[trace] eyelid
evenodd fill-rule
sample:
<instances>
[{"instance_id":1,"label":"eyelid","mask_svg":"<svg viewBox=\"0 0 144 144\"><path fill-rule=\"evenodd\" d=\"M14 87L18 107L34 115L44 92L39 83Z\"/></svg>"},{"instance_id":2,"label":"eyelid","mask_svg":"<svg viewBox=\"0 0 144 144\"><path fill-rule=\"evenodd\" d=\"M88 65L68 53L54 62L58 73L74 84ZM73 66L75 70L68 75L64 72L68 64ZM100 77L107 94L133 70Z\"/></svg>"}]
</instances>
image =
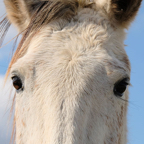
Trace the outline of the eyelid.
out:
<instances>
[{"instance_id":1,"label":"eyelid","mask_svg":"<svg viewBox=\"0 0 144 144\"><path fill-rule=\"evenodd\" d=\"M22 75L18 72L20 71L14 70L13 70L10 75L11 79L12 78L15 76L20 77L18 78L22 78Z\"/></svg>"},{"instance_id":2,"label":"eyelid","mask_svg":"<svg viewBox=\"0 0 144 144\"><path fill-rule=\"evenodd\" d=\"M23 83L24 83L24 79L25 80L23 76L24 75L20 75L22 74L20 73L16 70L15 70L11 72L10 77L11 79L16 76L20 78L22 82Z\"/></svg>"},{"instance_id":3,"label":"eyelid","mask_svg":"<svg viewBox=\"0 0 144 144\"><path fill-rule=\"evenodd\" d=\"M133 86L129 81L129 84L128 85L132 87Z\"/></svg>"},{"instance_id":4,"label":"eyelid","mask_svg":"<svg viewBox=\"0 0 144 144\"><path fill-rule=\"evenodd\" d=\"M122 81L124 81L130 86L131 86L130 79L129 77L124 77L122 78L115 83L115 85Z\"/></svg>"},{"instance_id":5,"label":"eyelid","mask_svg":"<svg viewBox=\"0 0 144 144\"><path fill-rule=\"evenodd\" d=\"M11 78L15 77L13 76L18 76L18 72L16 71L12 71L10 75Z\"/></svg>"},{"instance_id":6,"label":"eyelid","mask_svg":"<svg viewBox=\"0 0 144 144\"><path fill-rule=\"evenodd\" d=\"M127 79L126 80L126 82L128 85L132 85L130 83L130 79L128 78L124 78L123 80Z\"/></svg>"},{"instance_id":7,"label":"eyelid","mask_svg":"<svg viewBox=\"0 0 144 144\"><path fill-rule=\"evenodd\" d=\"M123 79L126 79L126 83L127 82L129 86L131 86L130 79L129 77Z\"/></svg>"}]
</instances>

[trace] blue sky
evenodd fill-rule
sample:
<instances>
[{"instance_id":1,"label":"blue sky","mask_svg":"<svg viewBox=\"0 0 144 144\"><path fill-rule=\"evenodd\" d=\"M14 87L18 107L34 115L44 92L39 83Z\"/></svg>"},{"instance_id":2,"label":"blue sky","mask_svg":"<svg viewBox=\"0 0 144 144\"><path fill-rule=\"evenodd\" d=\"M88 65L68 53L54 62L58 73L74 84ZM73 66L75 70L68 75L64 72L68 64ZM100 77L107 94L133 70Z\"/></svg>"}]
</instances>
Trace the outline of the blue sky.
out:
<instances>
[{"instance_id":1,"label":"blue sky","mask_svg":"<svg viewBox=\"0 0 144 144\"><path fill-rule=\"evenodd\" d=\"M144 83L144 34L144 2L143 2L139 13L136 19L133 23L130 28L127 32L128 33L127 38L125 41L126 46L125 48L131 62L132 71L131 74L131 81L132 87L130 87L129 111L128 114L128 140L129 140L128 144L143 144L144 142L143 138L144 136ZM10 54L13 42L10 42L9 44L0 49L0 96L1 100L0 103L0 144L8 144L8 140L10 136L10 133L7 124L8 113L7 109L9 109L9 106L7 106L8 99L7 96L8 95L6 90L2 90L3 88L2 89L3 78L10 60ZM16 35L16 31L14 27L12 27L9 32L4 43L8 42L10 40ZM0 0L0 15L2 15L5 13L5 9L3 4L3 0Z\"/></svg>"},{"instance_id":2,"label":"blue sky","mask_svg":"<svg viewBox=\"0 0 144 144\"><path fill-rule=\"evenodd\" d=\"M127 53L131 62L132 71L131 72L131 81L132 87L130 87L130 94L128 120L128 130L129 138L128 136L129 142L129 144L143 144L144 142L143 138L144 134L144 92L143 94L144 86L143 82L144 80L144 3L143 1L141 8L137 17L133 24L131 26L128 32L127 38L125 42L126 45L128 45L126 48Z\"/></svg>"}]
</instances>

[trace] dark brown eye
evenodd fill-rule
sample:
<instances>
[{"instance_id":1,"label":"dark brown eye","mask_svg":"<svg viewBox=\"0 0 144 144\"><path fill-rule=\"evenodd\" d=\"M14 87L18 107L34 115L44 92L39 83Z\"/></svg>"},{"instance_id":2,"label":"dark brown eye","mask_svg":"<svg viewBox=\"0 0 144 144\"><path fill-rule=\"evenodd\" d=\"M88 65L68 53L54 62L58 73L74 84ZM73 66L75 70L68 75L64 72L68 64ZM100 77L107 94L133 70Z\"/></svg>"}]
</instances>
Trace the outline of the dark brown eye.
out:
<instances>
[{"instance_id":1,"label":"dark brown eye","mask_svg":"<svg viewBox=\"0 0 144 144\"><path fill-rule=\"evenodd\" d=\"M22 89L22 82L20 78L16 76L14 76L13 78L12 76L13 85L16 90L18 90Z\"/></svg>"},{"instance_id":2,"label":"dark brown eye","mask_svg":"<svg viewBox=\"0 0 144 144\"><path fill-rule=\"evenodd\" d=\"M122 97L126 89L129 84L128 83L128 78L126 78L118 82L114 85L114 94L119 97Z\"/></svg>"}]
</instances>

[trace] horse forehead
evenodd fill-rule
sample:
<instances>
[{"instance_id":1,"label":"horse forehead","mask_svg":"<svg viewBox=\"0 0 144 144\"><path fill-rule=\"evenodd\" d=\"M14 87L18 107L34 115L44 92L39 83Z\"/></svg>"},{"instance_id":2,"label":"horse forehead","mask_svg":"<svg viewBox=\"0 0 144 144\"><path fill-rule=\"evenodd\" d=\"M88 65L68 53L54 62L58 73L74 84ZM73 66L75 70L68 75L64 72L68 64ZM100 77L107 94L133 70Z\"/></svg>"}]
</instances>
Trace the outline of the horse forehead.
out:
<instances>
[{"instance_id":1,"label":"horse forehead","mask_svg":"<svg viewBox=\"0 0 144 144\"><path fill-rule=\"evenodd\" d=\"M28 52L35 52L39 53L53 51L58 52L65 49L66 51L66 49L70 51L82 51L84 52L89 51L89 52L94 50L96 48L100 47L105 41L109 39L109 33L107 29L101 25L97 25L93 23L87 23L87 22L82 25L80 24L75 24L75 23L67 27L66 27L61 30L61 28L59 28L59 24L57 27L56 25L56 29L49 26L46 27L41 30L33 39L28 49Z\"/></svg>"},{"instance_id":2,"label":"horse forehead","mask_svg":"<svg viewBox=\"0 0 144 144\"><path fill-rule=\"evenodd\" d=\"M122 32L116 31L110 25L109 27L102 25L98 25L94 23L89 23L85 22L87 23L83 23L83 25L79 24L74 24L74 23L67 27L62 29L62 31L60 25L56 26L56 29L50 26L48 26L44 28L35 36L30 45L28 51L28 53L35 53L36 57L42 55L41 60L47 61L47 60L52 57L56 57L58 61L60 57L61 58L67 57L71 58L74 57L87 56L87 58L94 57L98 55L98 59L105 59L109 65L112 65L111 60L112 57L115 62L116 59L125 64L125 68L126 66L130 71L130 65L129 60L125 52L124 47L122 42L124 38L123 30ZM39 61L41 59L39 58L38 58Z\"/></svg>"},{"instance_id":3,"label":"horse forehead","mask_svg":"<svg viewBox=\"0 0 144 144\"><path fill-rule=\"evenodd\" d=\"M130 66L128 58L123 47L123 40L125 35L124 31L119 29L115 29L111 26L107 20L103 18L98 14L97 13L94 20L93 16L87 19L87 17L82 15L76 17L77 20L70 23L60 21L51 23L52 24L47 25L40 30L33 38L30 43L27 53L26 52L26 57L30 57L32 58L27 58L28 61L34 61L36 62L41 61L45 62L50 61L51 58L54 62L56 62L60 60L66 60L81 58L92 59L97 56L98 59L106 62L110 65L109 66L114 64L115 66L120 64L111 62L113 58L113 61L119 60L120 62L124 63L124 67L128 67L130 70Z\"/></svg>"},{"instance_id":4,"label":"horse forehead","mask_svg":"<svg viewBox=\"0 0 144 144\"><path fill-rule=\"evenodd\" d=\"M51 47L55 47L55 43L64 43L71 44L71 42L74 44L78 45L76 46L87 45L91 46L97 45L94 43L99 41L103 42L106 37L108 37L110 31L114 29L112 27L109 23L108 25L109 21L104 18L94 11L87 9L85 9L76 16L73 21L69 22L60 20L55 21L50 24L49 24L44 27L38 32L36 37L34 37L33 41L36 45L40 40L44 43L48 43L49 46L46 47L48 47L53 46ZM44 45L44 44L40 46L43 47ZM33 47L32 45L31 49Z\"/></svg>"}]
</instances>

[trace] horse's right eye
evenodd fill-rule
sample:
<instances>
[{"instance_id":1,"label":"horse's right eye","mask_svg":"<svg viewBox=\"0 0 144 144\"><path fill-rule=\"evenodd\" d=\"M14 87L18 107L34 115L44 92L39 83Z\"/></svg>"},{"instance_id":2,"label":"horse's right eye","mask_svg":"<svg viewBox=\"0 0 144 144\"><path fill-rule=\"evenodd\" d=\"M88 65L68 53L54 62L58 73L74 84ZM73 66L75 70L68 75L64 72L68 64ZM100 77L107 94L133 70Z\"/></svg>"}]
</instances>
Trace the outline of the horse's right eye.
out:
<instances>
[{"instance_id":1,"label":"horse's right eye","mask_svg":"<svg viewBox=\"0 0 144 144\"><path fill-rule=\"evenodd\" d=\"M17 76L13 76L15 77L12 77L13 85L16 90L23 90L23 87L21 79Z\"/></svg>"}]
</instances>

